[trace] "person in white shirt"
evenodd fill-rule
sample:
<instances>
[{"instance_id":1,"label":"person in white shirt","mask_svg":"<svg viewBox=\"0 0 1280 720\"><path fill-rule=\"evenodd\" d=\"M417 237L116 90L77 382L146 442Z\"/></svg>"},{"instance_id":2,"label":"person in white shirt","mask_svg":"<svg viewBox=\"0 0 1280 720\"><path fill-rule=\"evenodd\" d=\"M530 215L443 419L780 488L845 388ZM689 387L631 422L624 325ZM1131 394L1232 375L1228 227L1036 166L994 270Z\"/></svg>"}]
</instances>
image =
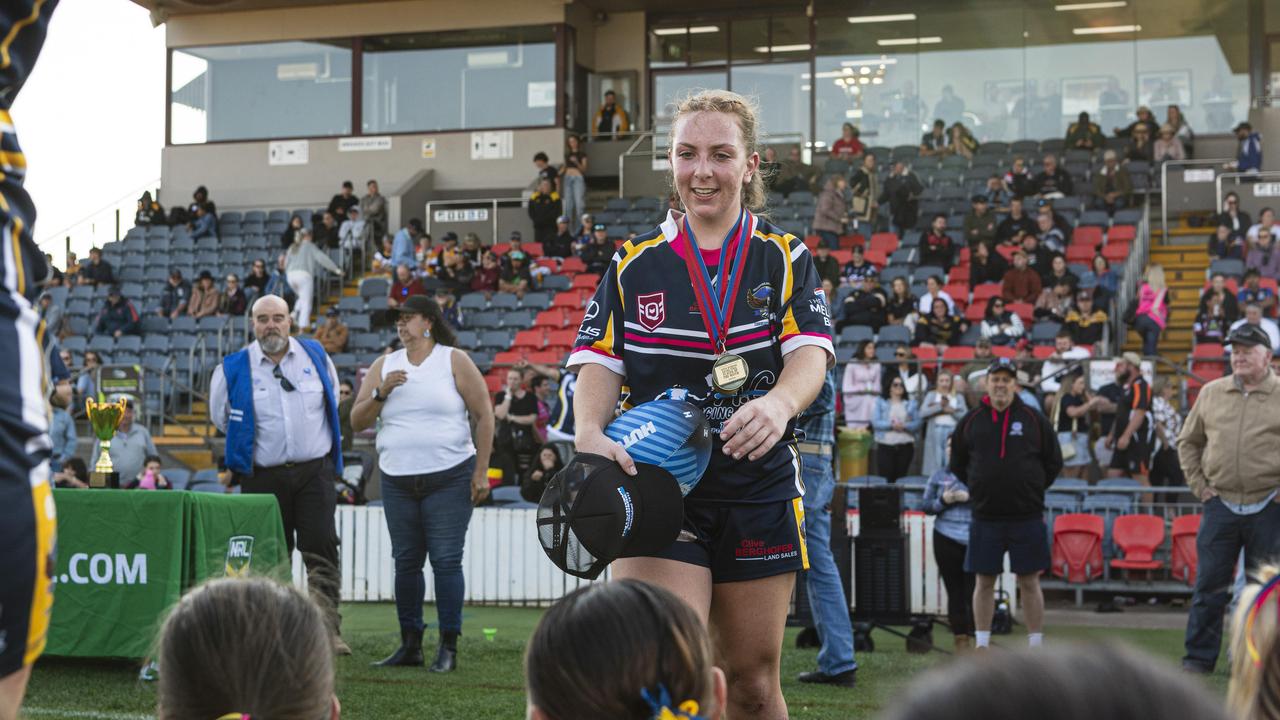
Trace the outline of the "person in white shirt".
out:
<instances>
[{"instance_id":1,"label":"person in white shirt","mask_svg":"<svg viewBox=\"0 0 1280 720\"><path fill-rule=\"evenodd\" d=\"M1266 332L1271 341L1271 347L1273 354L1280 351L1280 328L1275 321L1263 316L1261 307L1255 304L1248 304L1245 309L1245 316L1231 325L1230 332L1247 323L1259 326ZM1231 344L1224 347L1227 353L1231 353Z\"/></svg>"},{"instance_id":2,"label":"person in white shirt","mask_svg":"<svg viewBox=\"0 0 1280 720\"><path fill-rule=\"evenodd\" d=\"M1280 223L1276 222L1274 212L1272 208L1268 207L1261 210L1257 223L1253 224L1248 230L1246 234L1248 242L1250 246L1257 244L1258 240L1258 234L1261 227L1266 226L1271 227L1273 237L1280 233Z\"/></svg>"},{"instance_id":3,"label":"person in white shirt","mask_svg":"<svg viewBox=\"0 0 1280 720\"><path fill-rule=\"evenodd\" d=\"M1075 361L1091 357L1091 351L1074 345L1070 331L1064 328L1057 333L1054 342L1055 352L1043 364L1038 380L1041 391L1047 394L1056 393L1060 387L1061 379L1060 373Z\"/></svg>"},{"instance_id":4,"label":"person in white shirt","mask_svg":"<svg viewBox=\"0 0 1280 720\"><path fill-rule=\"evenodd\" d=\"M340 246L348 252L357 249L363 249L365 245L365 233L366 223L360 215L359 206L353 206L346 211L348 219L343 222L339 230Z\"/></svg>"},{"instance_id":5,"label":"person in white shirt","mask_svg":"<svg viewBox=\"0 0 1280 720\"><path fill-rule=\"evenodd\" d=\"M934 299L941 298L946 302L949 314L955 314L955 306L953 298L943 289L941 284L936 277L931 276L926 279L926 292L919 297L918 310L921 315L927 315L931 313Z\"/></svg>"}]
</instances>

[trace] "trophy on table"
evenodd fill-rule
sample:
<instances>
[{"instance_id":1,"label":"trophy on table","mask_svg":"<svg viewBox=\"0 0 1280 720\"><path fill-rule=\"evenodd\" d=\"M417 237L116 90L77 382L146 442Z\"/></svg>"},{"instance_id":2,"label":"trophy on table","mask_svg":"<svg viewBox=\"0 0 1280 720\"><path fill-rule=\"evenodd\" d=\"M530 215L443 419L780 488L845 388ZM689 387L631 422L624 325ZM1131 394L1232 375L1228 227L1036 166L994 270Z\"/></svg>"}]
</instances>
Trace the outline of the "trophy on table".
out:
<instances>
[{"instance_id":1,"label":"trophy on table","mask_svg":"<svg viewBox=\"0 0 1280 720\"><path fill-rule=\"evenodd\" d=\"M89 487L94 488L119 488L119 473L114 470L109 450L112 438L122 420L126 407L126 400L122 398L113 403L98 402L91 398L86 398L86 412L95 436L99 440L100 452L96 465L90 474Z\"/></svg>"}]
</instances>

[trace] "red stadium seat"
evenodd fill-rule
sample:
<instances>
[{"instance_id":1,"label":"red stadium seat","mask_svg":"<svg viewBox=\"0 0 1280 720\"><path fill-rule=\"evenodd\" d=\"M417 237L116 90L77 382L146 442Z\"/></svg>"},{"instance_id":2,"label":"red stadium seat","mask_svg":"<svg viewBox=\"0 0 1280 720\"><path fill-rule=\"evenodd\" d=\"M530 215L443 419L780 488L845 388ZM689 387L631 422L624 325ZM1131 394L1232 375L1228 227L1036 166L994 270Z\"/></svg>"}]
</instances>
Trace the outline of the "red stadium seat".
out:
<instances>
[{"instance_id":1,"label":"red stadium seat","mask_svg":"<svg viewBox=\"0 0 1280 720\"><path fill-rule=\"evenodd\" d=\"M1048 346L1038 345L1033 347L1032 351L1033 353L1033 357L1038 360L1044 360L1052 356L1055 351L1054 346Z\"/></svg>"},{"instance_id":2,"label":"red stadium seat","mask_svg":"<svg viewBox=\"0 0 1280 720\"><path fill-rule=\"evenodd\" d=\"M579 293L570 291L557 293L554 298L552 308L561 308L573 310L581 309L582 303Z\"/></svg>"},{"instance_id":3,"label":"red stadium seat","mask_svg":"<svg viewBox=\"0 0 1280 720\"><path fill-rule=\"evenodd\" d=\"M963 307L969 305L969 290L966 277L966 282L962 283L955 281L953 277L943 289L955 302Z\"/></svg>"},{"instance_id":4,"label":"red stadium seat","mask_svg":"<svg viewBox=\"0 0 1280 720\"><path fill-rule=\"evenodd\" d=\"M1084 246L1091 249L1102 243L1103 237L1102 227L1094 226L1081 226L1074 229L1071 238L1071 246Z\"/></svg>"},{"instance_id":5,"label":"red stadium seat","mask_svg":"<svg viewBox=\"0 0 1280 720\"><path fill-rule=\"evenodd\" d=\"M970 265L966 264L953 267L948 274L949 281L954 284L962 284L966 286L964 292L966 296L968 293L968 282L970 278ZM957 296L953 295L953 298Z\"/></svg>"},{"instance_id":6,"label":"red stadium seat","mask_svg":"<svg viewBox=\"0 0 1280 720\"><path fill-rule=\"evenodd\" d=\"M1012 263L1012 258L1016 248L1013 246L1000 244L996 246L996 250L1007 262Z\"/></svg>"},{"instance_id":7,"label":"red stadium seat","mask_svg":"<svg viewBox=\"0 0 1280 720\"><path fill-rule=\"evenodd\" d=\"M536 328L532 329L524 330L518 332L513 343L513 348L525 348L533 350L539 350L544 347L546 340L545 332L541 329Z\"/></svg>"},{"instance_id":8,"label":"red stadium seat","mask_svg":"<svg viewBox=\"0 0 1280 720\"><path fill-rule=\"evenodd\" d=\"M571 347L575 344L577 333L576 329L566 329L564 330L556 330L548 333L546 338L548 347Z\"/></svg>"},{"instance_id":9,"label":"red stadium seat","mask_svg":"<svg viewBox=\"0 0 1280 720\"><path fill-rule=\"evenodd\" d=\"M486 386L490 394L496 394L505 388L505 377L493 375L486 375L485 378Z\"/></svg>"},{"instance_id":10,"label":"red stadium seat","mask_svg":"<svg viewBox=\"0 0 1280 720\"><path fill-rule=\"evenodd\" d=\"M1202 518L1200 514L1176 516L1172 522L1171 537L1171 573L1174 579L1181 580L1190 586L1194 586L1198 565L1198 556L1196 546L1196 538Z\"/></svg>"},{"instance_id":11,"label":"red stadium seat","mask_svg":"<svg viewBox=\"0 0 1280 720\"><path fill-rule=\"evenodd\" d=\"M1124 555L1123 559L1112 559L1111 567L1127 570L1153 570L1162 567L1162 562L1153 559L1154 551L1163 543L1165 534L1163 518L1152 515L1134 514L1136 515L1121 515L1115 519L1112 530L1112 538L1118 548Z\"/></svg>"},{"instance_id":12,"label":"red stadium seat","mask_svg":"<svg viewBox=\"0 0 1280 720\"><path fill-rule=\"evenodd\" d=\"M1238 294L1239 289L1237 280L1234 278L1225 278L1225 287L1233 296ZM1201 295L1212 287L1212 280L1206 280L1201 292ZM1267 279L1274 285L1276 281L1268 278L1261 281L1260 286L1265 286ZM1272 288L1274 293L1275 288Z\"/></svg>"},{"instance_id":13,"label":"red stadium seat","mask_svg":"<svg viewBox=\"0 0 1280 720\"><path fill-rule=\"evenodd\" d=\"M522 360L526 359L526 353L521 350L515 350L511 350L498 353L495 357L493 363L494 367L505 366L511 366Z\"/></svg>"},{"instance_id":14,"label":"red stadium seat","mask_svg":"<svg viewBox=\"0 0 1280 720\"><path fill-rule=\"evenodd\" d=\"M972 347L962 346L948 346L943 355L944 367L953 372L958 372L966 364L974 358L974 351Z\"/></svg>"},{"instance_id":15,"label":"red stadium seat","mask_svg":"<svg viewBox=\"0 0 1280 720\"><path fill-rule=\"evenodd\" d=\"M958 263L961 265L968 266L971 259L971 249L967 246L960 248Z\"/></svg>"},{"instance_id":16,"label":"red stadium seat","mask_svg":"<svg viewBox=\"0 0 1280 720\"><path fill-rule=\"evenodd\" d=\"M869 248L881 251L887 255L893 253L899 246L899 239L896 233L889 232L873 233L870 239Z\"/></svg>"},{"instance_id":17,"label":"red stadium seat","mask_svg":"<svg viewBox=\"0 0 1280 720\"><path fill-rule=\"evenodd\" d=\"M600 276L592 273L580 273L575 276L572 283L571 288L576 289L585 289L594 291L600 280Z\"/></svg>"},{"instance_id":18,"label":"red stadium seat","mask_svg":"<svg viewBox=\"0 0 1280 720\"><path fill-rule=\"evenodd\" d=\"M979 323L985 318L986 302L979 303L975 300L964 312L965 319L971 323Z\"/></svg>"},{"instance_id":19,"label":"red stadium seat","mask_svg":"<svg viewBox=\"0 0 1280 720\"><path fill-rule=\"evenodd\" d=\"M587 269L585 264L579 257L573 256L564 259L561 263L561 273L566 275L571 274L586 272Z\"/></svg>"},{"instance_id":20,"label":"red stadium seat","mask_svg":"<svg viewBox=\"0 0 1280 720\"><path fill-rule=\"evenodd\" d=\"M1002 291L1002 283L991 282L989 283L982 283L975 286L972 291L972 304L985 306L988 300L993 297L1000 296Z\"/></svg>"},{"instance_id":21,"label":"red stadium seat","mask_svg":"<svg viewBox=\"0 0 1280 720\"><path fill-rule=\"evenodd\" d=\"M1088 265L1092 262L1095 252L1093 247L1078 245L1071 245L1066 250L1066 259L1069 264L1079 264Z\"/></svg>"},{"instance_id":22,"label":"red stadium seat","mask_svg":"<svg viewBox=\"0 0 1280 720\"><path fill-rule=\"evenodd\" d=\"M1121 263L1128 257L1130 250L1130 244L1127 242L1109 242L1102 250L1102 254L1109 262L1116 263Z\"/></svg>"},{"instance_id":23,"label":"red stadium seat","mask_svg":"<svg viewBox=\"0 0 1280 720\"><path fill-rule=\"evenodd\" d=\"M550 365L554 366L559 364L563 358L564 350L541 350L543 351L532 352L528 354L526 358L528 362L535 364Z\"/></svg>"},{"instance_id":24,"label":"red stadium seat","mask_svg":"<svg viewBox=\"0 0 1280 720\"><path fill-rule=\"evenodd\" d=\"M1002 345L993 345L992 350L992 354L996 357L1000 358L1013 359L1016 357L1016 351L1013 347Z\"/></svg>"},{"instance_id":25,"label":"red stadium seat","mask_svg":"<svg viewBox=\"0 0 1280 720\"><path fill-rule=\"evenodd\" d=\"M1133 225L1124 224L1122 225L1116 225L1110 228L1107 233L1108 242L1132 240L1136 238L1136 227Z\"/></svg>"},{"instance_id":26,"label":"red stadium seat","mask_svg":"<svg viewBox=\"0 0 1280 720\"><path fill-rule=\"evenodd\" d=\"M804 239L804 243L811 252L815 250L822 240L818 235L807 235Z\"/></svg>"},{"instance_id":27,"label":"red stadium seat","mask_svg":"<svg viewBox=\"0 0 1280 720\"><path fill-rule=\"evenodd\" d=\"M842 267L850 262L852 258L852 252L849 250L832 250L829 255L836 260L840 265Z\"/></svg>"},{"instance_id":28,"label":"red stadium seat","mask_svg":"<svg viewBox=\"0 0 1280 720\"><path fill-rule=\"evenodd\" d=\"M886 254L882 252L874 250L867 250L864 255L866 261L874 265L879 269L883 270L888 261Z\"/></svg>"},{"instance_id":29,"label":"red stadium seat","mask_svg":"<svg viewBox=\"0 0 1280 720\"><path fill-rule=\"evenodd\" d=\"M1034 316L1034 306L1028 303L1022 303L1016 302L1006 304L1006 310L1019 316L1023 323L1029 327L1033 320Z\"/></svg>"},{"instance_id":30,"label":"red stadium seat","mask_svg":"<svg viewBox=\"0 0 1280 720\"><path fill-rule=\"evenodd\" d=\"M1089 514L1065 514L1057 517L1053 525L1052 573L1071 583L1086 583L1103 575L1102 543L1104 532L1104 521L1102 517Z\"/></svg>"},{"instance_id":31,"label":"red stadium seat","mask_svg":"<svg viewBox=\"0 0 1280 720\"><path fill-rule=\"evenodd\" d=\"M544 254L544 249L542 244L537 242L523 242L522 247L527 255L533 258L541 258Z\"/></svg>"},{"instance_id":32,"label":"red stadium seat","mask_svg":"<svg viewBox=\"0 0 1280 720\"><path fill-rule=\"evenodd\" d=\"M554 308L538 313L535 319L535 327L553 328L556 329L566 327L566 320L563 308Z\"/></svg>"},{"instance_id":33,"label":"red stadium seat","mask_svg":"<svg viewBox=\"0 0 1280 720\"><path fill-rule=\"evenodd\" d=\"M535 264L538 267L547 269L554 274L559 268L559 263L557 258L544 257L537 260Z\"/></svg>"},{"instance_id":34,"label":"red stadium seat","mask_svg":"<svg viewBox=\"0 0 1280 720\"><path fill-rule=\"evenodd\" d=\"M508 243L495 243L490 249L495 255L502 256L506 254L509 251L510 247Z\"/></svg>"},{"instance_id":35,"label":"red stadium seat","mask_svg":"<svg viewBox=\"0 0 1280 720\"><path fill-rule=\"evenodd\" d=\"M938 355L936 348L932 347L916 347L912 349L913 356L920 361L932 363L937 361Z\"/></svg>"},{"instance_id":36,"label":"red stadium seat","mask_svg":"<svg viewBox=\"0 0 1280 720\"><path fill-rule=\"evenodd\" d=\"M849 235L844 235L839 237L839 249L851 249L855 246L866 246L866 238L860 234L851 234Z\"/></svg>"}]
</instances>

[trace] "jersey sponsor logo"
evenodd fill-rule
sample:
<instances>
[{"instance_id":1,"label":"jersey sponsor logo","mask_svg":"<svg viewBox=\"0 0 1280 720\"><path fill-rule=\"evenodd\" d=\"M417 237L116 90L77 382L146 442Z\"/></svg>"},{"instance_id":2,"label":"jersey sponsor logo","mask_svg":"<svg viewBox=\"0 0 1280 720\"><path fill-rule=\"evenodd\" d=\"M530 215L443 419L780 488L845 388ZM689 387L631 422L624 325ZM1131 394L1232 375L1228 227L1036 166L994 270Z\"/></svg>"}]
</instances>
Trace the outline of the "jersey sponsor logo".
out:
<instances>
[{"instance_id":1,"label":"jersey sponsor logo","mask_svg":"<svg viewBox=\"0 0 1280 720\"><path fill-rule=\"evenodd\" d=\"M1010 436L1022 436L1024 433L1024 428L1023 423L1019 421L1011 424L1010 429Z\"/></svg>"},{"instance_id":2,"label":"jersey sponsor logo","mask_svg":"<svg viewBox=\"0 0 1280 720\"><path fill-rule=\"evenodd\" d=\"M658 432L655 425L652 421L648 421L633 430L620 440L620 444L624 449L628 448L643 439Z\"/></svg>"},{"instance_id":3,"label":"jersey sponsor logo","mask_svg":"<svg viewBox=\"0 0 1280 720\"><path fill-rule=\"evenodd\" d=\"M639 295L637 299L640 325L650 332L654 331L662 325L665 319L665 292L661 292Z\"/></svg>"},{"instance_id":4,"label":"jersey sponsor logo","mask_svg":"<svg viewBox=\"0 0 1280 720\"><path fill-rule=\"evenodd\" d=\"M583 317L583 322L589 321L597 317L599 310L599 306L598 301L592 300L587 307Z\"/></svg>"},{"instance_id":5,"label":"jersey sponsor logo","mask_svg":"<svg viewBox=\"0 0 1280 720\"><path fill-rule=\"evenodd\" d=\"M796 557L800 554L794 543L789 543L774 545L768 545L765 541L756 539L744 539L734 551L736 561L756 561L779 560Z\"/></svg>"},{"instance_id":6,"label":"jersey sponsor logo","mask_svg":"<svg viewBox=\"0 0 1280 720\"><path fill-rule=\"evenodd\" d=\"M770 283L765 282L755 287L747 296L747 303L749 307L756 311L755 315L760 318L768 309L775 290Z\"/></svg>"}]
</instances>

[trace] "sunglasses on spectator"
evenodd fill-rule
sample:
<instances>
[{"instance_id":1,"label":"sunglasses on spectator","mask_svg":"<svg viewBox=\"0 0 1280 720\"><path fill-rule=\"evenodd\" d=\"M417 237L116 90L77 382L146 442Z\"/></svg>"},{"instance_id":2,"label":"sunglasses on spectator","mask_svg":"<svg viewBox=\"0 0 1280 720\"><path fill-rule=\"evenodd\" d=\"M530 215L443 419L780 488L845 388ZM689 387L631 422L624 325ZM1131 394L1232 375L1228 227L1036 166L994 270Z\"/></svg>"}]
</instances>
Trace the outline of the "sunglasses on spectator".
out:
<instances>
[{"instance_id":1,"label":"sunglasses on spectator","mask_svg":"<svg viewBox=\"0 0 1280 720\"><path fill-rule=\"evenodd\" d=\"M283 374L279 365L276 365L273 370L273 377L279 381L280 385L285 392L293 392L296 388Z\"/></svg>"}]
</instances>

